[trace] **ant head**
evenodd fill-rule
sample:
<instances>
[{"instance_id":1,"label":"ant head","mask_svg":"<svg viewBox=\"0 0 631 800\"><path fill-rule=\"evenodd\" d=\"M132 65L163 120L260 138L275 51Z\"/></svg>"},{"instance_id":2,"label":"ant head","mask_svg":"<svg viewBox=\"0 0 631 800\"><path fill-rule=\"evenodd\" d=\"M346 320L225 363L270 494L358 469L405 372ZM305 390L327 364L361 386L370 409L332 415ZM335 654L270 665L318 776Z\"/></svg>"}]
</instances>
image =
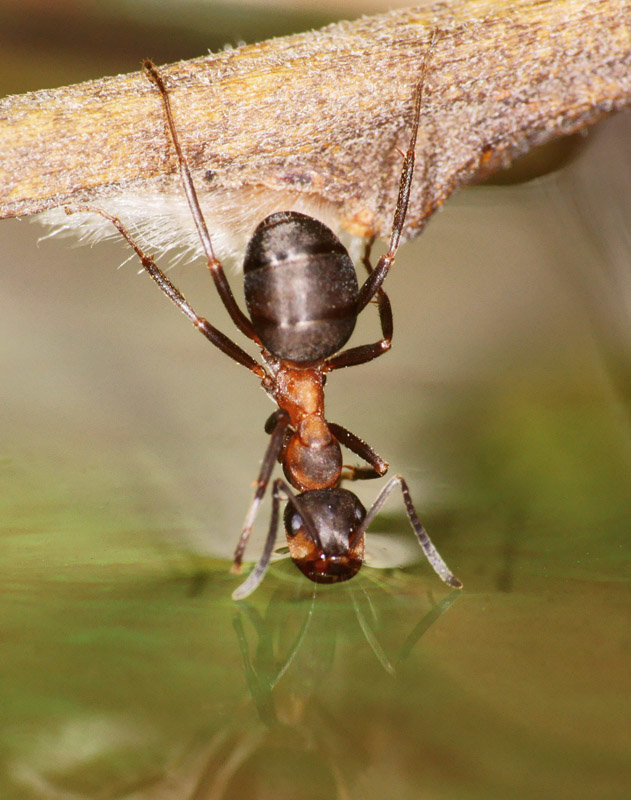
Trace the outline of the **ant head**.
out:
<instances>
[{"instance_id":1,"label":"ant head","mask_svg":"<svg viewBox=\"0 0 631 800\"><path fill-rule=\"evenodd\" d=\"M358 572L363 562L365 537L363 531L358 532L366 514L365 508L354 494L344 489L310 490L299 495L297 499L301 512L291 502L287 505L284 516L285 529L291 558L304 575L316 583L331 583L349 580Z\"/></svg>"}]
</instances>

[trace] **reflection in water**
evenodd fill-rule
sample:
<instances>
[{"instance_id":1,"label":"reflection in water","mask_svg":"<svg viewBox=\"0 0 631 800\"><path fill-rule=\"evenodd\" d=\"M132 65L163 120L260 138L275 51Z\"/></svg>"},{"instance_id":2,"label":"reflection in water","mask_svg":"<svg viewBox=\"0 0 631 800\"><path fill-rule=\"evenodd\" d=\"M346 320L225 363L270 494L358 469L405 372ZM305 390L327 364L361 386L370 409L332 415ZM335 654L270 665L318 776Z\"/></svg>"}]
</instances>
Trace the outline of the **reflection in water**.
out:
<instances>
[{"instance_id":1,"label":"reflection in water","mask_svg":"<svg viewBox=\"0 0 631 800\"><path fill-rule=\"evenodd\" d=\"M450 211L436 219L391 285L402 306L398 342L382 380L358 375L355 394L371 392L376 441L391 441L396 462L424 488L427 520L454 549L469 591L451 614L433 626L445 607L419 598L419 575L389 567L382 572L391 592L271 593L285 577L279 563L251 606L234 614L225 562L201 569L192 583L187 552L186 588L164 580L164 559L182 560L183 538L214 533L211 553L227 555L223 542L236 523L223 513L235 487L251 479L238 434L216 436L215 392L192 392L182 415L181 388L199 373L198 357L169 359L169 369L149 369L155 332L150 325L119 332L125 303L134 321L146 294L141 281L121 293L106 257L102 269L40 265L34 282L33 243L16 250L5 270L4 344L17 346L4 368L2 581L0 800L187 800L315 797L414 800L418 797L499 800L509 797L627 799L631 782L631 736L629 724L631 453L629 431L629 213L612 212L610 203L591 202L608 218L604 241L619 267L610 281L588 280L602 242L589 242L545 193L535 186L520 190L516 214L508 192L463 196L464 227L456 229ZM188 352L177 321L160 335L175 352ZM85 304L101 275L113 296L104 295L97 313ZM169 532L179 555L155 545L161 531ZM172 512L170 498L191 509L191 524ZM432 299L426 315L417 313L420 293ZM629 159L617 157L611 167L625 176ZM492 229L496 260L481 244ZM213 385L234 380L210 367ZM232 408L234 420L251 411L246 391L247 405ZM335 403L344 417L343 381ZM397 391L397 419L387 414ZM576 187L577 202L585 199L586 184ZM608 176L598 193L610 193ZM147 410L147 391L157 406Z\"/></svg>"},{"instance_id":2,"label":"reflection in water","mask_svg":"<svg viewBox=\"0 0 631 800\"><path fill-rule=\"evenodd\" d=\"M334 659L338 630L349 623L348 619L341 621L332 633L325 603L317 604L317 587L315 587L309 604L294 610L285 604L269 601L264 618L257 610L246 604L235 612L234 625L243 659L246 678L252 698L261 719L266 725L271 726L279 722L273 693L279 682L291 667L301 649L305 651L301 666L295 669L289 685L292 695L299 684L302 688L302 693L307 696L317 693L318 687L330 677ZM446 612L462 593L455 591L433 604L412 629L391 661L379 641L379 618L376 605L368 592L348 587L351 605L348 609L348 616L354 616L366 642L386 673L394 676L397 667L410 653L414 646L428 629ZM251 654L244 624L244 617L250 623L257 637L257 642ZM283 649L282 639L297 625L297 630Z\"/></svg>"},{"instance_id":3,"label":"reflection in water","mask_svg":"<svg viewBox=\"0 0 631 800\"><path fill-rule=\"evenodd\" d=\"M312 619L316 598L316 587L313 587L312 602L305 608L295 610L302 611L302 619L299 623L298 631L286 650L277 655L275 650L281 646L276 640L279 633L285 630L287 622L291 630L291 619L277 619L276 610L281 606L275 606L272 601L267 606L265 616L248 604L238 605L234 620L234 626L243 660L245 676L252 699L262 721L269 726L278 722L273 696L273 690L289 668L300 649ZM244 625L244 616L254 629L257 639L253 657L251 655ZM301 618L285 607L283 616ZM324 660L324 651L320 650L318 659L321 664Z\"/></svg>"},{"instance_id":4,"label":"reflection in water","mask_svg":"<svg viewBox=\"0 0 631 800\"><path fill-rule=\"evenodd\" d=\"M320 692L334 678L337 635L347 627L352 616L384 672L391 676L423 635L449 608L462 593L455 591L432 605L415 625L392 658L387 655L379 640L380 621L376 606L367 592L348 587L351 602L332 633L326 602L318 603L316 586L309 601L293 607L271 598L263 614L249 605L239 606L234 616L234 626L242 655L246 679L252 700L266 731L249 742L253 750L234 764L233 784L226 795L219 792L216 781L207 777L216 775L216 765L209 768L191 798L197 800L231 797L291 797L296 774L300 775L301 797L348 798L355 796L355 775L348 769L348 743L345 739L344 708L332 714L321 701ZM270 763L282 764L281 785L286 784L287 794L280 793L277 780L272 792L266 782L270 777ZM246 621L255 634L255 644L250 646L246 630Z\"/></svg>"},{"instance_id":5,"label":"reflection in water","mask_svg":"<svg viewBox=\"0 0 631 800\"><path fill-rule=\"evenodd\" d=\"M362 713L362 694L389 707L388 693L404 690L410 678L400 675L419 640L463 593L455 591L435 602L431 593L417 596L373 586L342 586L333 592L299 582L274 591L264 604L209 602L213 591L225 598L225 584L209 581L206 591L194 596L179 583L175 597L163 583L159 588L162 614L149 614L157 619L155 633L146 627L150 598L142 591L137 607L128 595L109 607L107 627L99 629L99 619L88 613L84 630L76 606L66 620L70 622L73 642L86 642L82 656L74 666L68 697L75 701L64 710L60 690L50 718L44 717L21 744L20 753L3 765L18 800L209 800L345 798L364 797L359 787L366 782L365 770L375 762L374 743L358 734L357 725L373 726L368 705ZM120 646L106 656L98 642L127 638L116 626L126 618L133 627L134 648L144 641L149 650L140 649L137 667ZM140 668L142 694L109 707L102 700L119 688L114 677L121 658L122 695L134 685L133 671ZM173 631L178 638L164 639L169 617L180 607L189 616L188 631L179 622ZM93 690L80 704L84 679ZM189 650L194 640L196 659L192 663Z\"/></svg>"}]
</instances>

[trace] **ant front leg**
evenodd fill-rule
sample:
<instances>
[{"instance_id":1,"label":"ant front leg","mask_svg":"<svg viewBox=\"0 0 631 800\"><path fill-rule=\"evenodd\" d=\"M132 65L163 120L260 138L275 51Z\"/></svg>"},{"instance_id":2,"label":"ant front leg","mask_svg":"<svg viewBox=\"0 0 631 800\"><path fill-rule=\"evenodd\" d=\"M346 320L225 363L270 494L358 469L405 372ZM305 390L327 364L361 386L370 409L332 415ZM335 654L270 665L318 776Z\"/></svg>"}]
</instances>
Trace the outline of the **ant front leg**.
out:
<instances>
[{"instance_id":1,"label":"ant front leg","mask_svg":"<svg viewBox=\"0 0 631 800\"><path fill-rule=\"evenodd\" d=\"M280 409L271 416L266 424L266 430L271 433L271 438L266 451L256 483L256 490L245 519L240 537L235 551L232 572L237 574L241 572L242 561L244 552L251 534L255 519L275 465L283 445L286 432L290 422L289 414L285 411Z\"/></svg>"},{"instance_id":2,"label":"ant front leg","mask_svg":"<svg viewBox=\"0 0 631 800\"><path fill-rule=\"evenodd\" d=\"M272 491L272 509L268 533L262 554L257 564L247 578L232 594L233 600L240 600L250 595L260 584L268 567L276 540L278 527L280 495L281 491L300 516L312 542L321 550L322 544L315 523L301 505L300 498L296 497L287 483L279 478L274 481ZM270 444L266 458L271 449ZM282 418L279 417L279 425Z\"/></svg>"},{"instance_id":3,"label":"ant front leg","mask_svg":"<svg viewBox=\"0 0 631 800\"><path fill-rule=\"evenodd\" d=\"M277 535L280 497L280 487L283 482L278 479L274 482L272 493L272 509L268 534L260 560L244 582L232 592L232 598L235 600L241 600L250 595L260 584L269 564L274 547ZM247 541L246 537L242 550L243 550ZM235 566L236 564L236 554L235 556Z\"/></svg>"},{"instance_id":4,"label":"ant front leg","mask_svg":"<svg viewBox=\"0 0 631 800\"><path fill-rule=\"evenodd\" d=\"M394 476L380 493L365 517L360 527L355 533L354 542L360 538L374 519L397 484L400 485L407 514L422 549L427 559L434 570L443 581L454 588L462 588L462 582L454 576L438 552L420 521L415 510L406 481L400 476Z\"/></svg>"}]
</instances>

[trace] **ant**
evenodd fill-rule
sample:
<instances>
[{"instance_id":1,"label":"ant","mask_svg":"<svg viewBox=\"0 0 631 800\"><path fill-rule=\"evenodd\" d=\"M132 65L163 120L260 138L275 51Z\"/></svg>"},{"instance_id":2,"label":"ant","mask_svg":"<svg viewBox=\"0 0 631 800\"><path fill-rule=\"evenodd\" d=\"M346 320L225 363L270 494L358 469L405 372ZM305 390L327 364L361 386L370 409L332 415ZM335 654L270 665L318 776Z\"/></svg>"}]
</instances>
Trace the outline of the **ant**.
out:
<instances>
[{"instance_id":1,"label":"ant","mask_svg":"<svg viewBox=\"0 0 631 800\"><path fill-rule=\"evenodd\" d=\"M205 319L199 316L151 258L144 253L117 217L91 207L66 208L66 213L97 212L111 222L137 254L146 272L213 345L256 375L278 408L264 423L270 437L257 480L256 488L234 555L233 572L240 572L244 552L276 461L281 463L287 480L275 479L272 485L272 509L268 535L258 564L233 594L234 600L246 597L260 585L275 546L281 496L288 500L283 519L291 558L307 577L320 584L352 579L363 563L366 530L396 486L400 486L407 514L422 549L434 570L444 582L459 589L463 584L450 572L419 520L405 480L398 475L390 480L367 511L353 492L339 487L343 469L341 444L361 458L368 466L346 468L350 480L382 477L390 466L365 442L339 424L327 422L324 416L324 386L328 372L372 361L390 349L393 332L392 309L382 284L394 261L405 220L411 189L427 59L415 93L412 132L401 172L398 197L388 249L373 269L370 263L371 242L367 243L363 260L369 275L360 288L351 256L333 231L315 218L293 211L275 212L259 223L248 243L244 259L244 294L249 317L238 306L212 244L185 156L179 141L167 87L155 65L147 59L143 64L144 73L158 89L175 151L182 183L216 289L235 326L260 348L263 366ZM375 298L383 337L379 341L342 350L354 330L358 314Z\"/></svg>"}]
</instances>

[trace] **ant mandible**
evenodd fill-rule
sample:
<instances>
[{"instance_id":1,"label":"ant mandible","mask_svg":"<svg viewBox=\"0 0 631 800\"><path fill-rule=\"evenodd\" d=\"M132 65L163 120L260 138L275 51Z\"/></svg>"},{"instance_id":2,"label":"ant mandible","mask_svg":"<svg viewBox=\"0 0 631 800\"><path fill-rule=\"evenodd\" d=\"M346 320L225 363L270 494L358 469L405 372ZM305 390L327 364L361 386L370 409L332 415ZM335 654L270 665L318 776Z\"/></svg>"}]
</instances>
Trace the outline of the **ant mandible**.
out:
<instances>
[{"instance_id":1,"label":"ant mandible","mask_svg":"<svg viewBox=\"0 0 631 800\"><path fill-rule=\"evenodd\" d=\"M363 563L366 530L397 484L401 489L406 511L421 547L434 570L444 582L459 589L462 585L440 556L418 518L405 480L398 475L390 480L367 511L354 493L339 487L342 477L342 444L369 465L347 468L351 480L383 477L389 466L367 443L340 425L324 420L324 383L328 372L369 362L389 350L394 329L390 302L381 286L395 258L405 221L412 181L427 59L415 93L412 132L404 160L388 250L372 269L369 242L363 259L369 275L360 288L353 262L339 238L322 222L296 211L272 213L257 226L246 248L244 263L244 292L249 318L238 307L221 264L214 252L185 155L181 149L167 89L157 68L147 59L142 68L159 91L178 162L181 180L217 292L236 327L259 347L265 367L196 312L155 263L137 244L117 217L90 207L67 208L66 212L95 211L113 223L138 256L145 271L212 344L259 377L266 392L279 407L264 424L270 439L258 477L255 492L235 551L233 571L240 572L243 555L276 461L282 464L287 481L276 479L272 485L272 508L269 530L261 558L246 580L232 593L235 600L248 596L260 584L275 546L281 496L288 501L283 517L290 556L299 569L314 582L329 583L352 579ZM354 330L358 314L376 298L382 335L379 341L342 350Z\"/></svg>"}]
</instances>

